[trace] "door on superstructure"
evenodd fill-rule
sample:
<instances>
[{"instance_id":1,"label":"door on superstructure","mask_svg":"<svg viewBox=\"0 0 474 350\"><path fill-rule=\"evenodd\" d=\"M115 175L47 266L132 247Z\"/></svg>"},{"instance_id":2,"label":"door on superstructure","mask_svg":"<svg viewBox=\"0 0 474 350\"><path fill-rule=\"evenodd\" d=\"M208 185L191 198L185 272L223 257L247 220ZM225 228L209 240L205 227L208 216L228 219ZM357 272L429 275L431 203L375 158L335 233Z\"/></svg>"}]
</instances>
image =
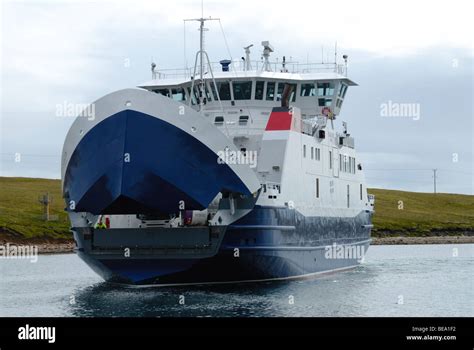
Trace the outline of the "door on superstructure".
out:
<instances>
[{"instance_id":1,"label":"door on superstructure","mask_svg":"<svg viewBox=\"0 0 474 350\"><path fill-rule=\"evenodd\" d=\"M331 153L333 158L332 162L333 174L334 177L338 177L339 175L340 160L339 159L339 150L336 148L334 148Z\"/></svg>"}]
</instances>

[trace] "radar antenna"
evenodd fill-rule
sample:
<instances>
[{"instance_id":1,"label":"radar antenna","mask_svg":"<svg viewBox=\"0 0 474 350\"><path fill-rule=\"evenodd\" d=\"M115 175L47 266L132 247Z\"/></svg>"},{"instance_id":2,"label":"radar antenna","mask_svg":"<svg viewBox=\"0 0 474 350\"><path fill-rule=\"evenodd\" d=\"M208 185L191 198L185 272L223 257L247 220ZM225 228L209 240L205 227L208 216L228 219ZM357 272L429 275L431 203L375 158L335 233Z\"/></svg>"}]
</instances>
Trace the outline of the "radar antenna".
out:
<instances>
[{"instance_id":1,"label":"radar antenna","mask_svg":"<svg viewBox=\"0 0 474 350\"><path fill-rule=\"evenodd\" d=\"M250 58L250 48L254 46L252 43L251 45L244 47L245 53L246 54L245 61L245 70L247 71L252 70Z\"/></svg>"}]
</instances>

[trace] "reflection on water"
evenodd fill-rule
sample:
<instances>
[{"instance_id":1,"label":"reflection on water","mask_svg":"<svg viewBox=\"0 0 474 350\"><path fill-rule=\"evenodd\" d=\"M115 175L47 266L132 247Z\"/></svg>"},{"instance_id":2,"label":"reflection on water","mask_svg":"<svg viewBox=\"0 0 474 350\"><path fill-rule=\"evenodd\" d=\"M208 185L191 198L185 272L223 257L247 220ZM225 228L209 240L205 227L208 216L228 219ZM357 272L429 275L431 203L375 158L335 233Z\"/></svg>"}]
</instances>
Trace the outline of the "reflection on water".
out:
<instances>
[{"instance_id":1,"label":"reflection on water","mask_svg":"<svg viewBox=\"0 0 474 350\"><path fill-rule=\"evenodd\" d=\"M474 316L474 279L474 245L435 245L429 246L376 246L370 248L364 264L352 270L310 280L210 286L133 288L104 283L96 276L74 255L41 256L36 265L22 261L1 261L0 268L4 282L0 286L0 316L138 316L162 317L169 316L196 316L201 317L224 316L428 316Z\"/></svg>"}]
</instances>

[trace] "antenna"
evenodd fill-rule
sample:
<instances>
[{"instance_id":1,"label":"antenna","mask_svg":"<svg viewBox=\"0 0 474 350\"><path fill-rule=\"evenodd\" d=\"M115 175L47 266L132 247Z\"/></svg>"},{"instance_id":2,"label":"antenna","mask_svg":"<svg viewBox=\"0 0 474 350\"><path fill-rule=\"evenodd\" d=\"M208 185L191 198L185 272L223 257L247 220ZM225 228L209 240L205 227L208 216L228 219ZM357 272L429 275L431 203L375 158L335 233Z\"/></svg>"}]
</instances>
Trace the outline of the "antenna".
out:
<instances>
[{"instance_id":1,"label":"antenna","mask_svg":"<svg viewBox=\"0 0 474 350\"><path fill-rule=\"evenodd\" d=\"M204 72L204 59L206 59L210 74L212 75L212 79L214 80L210 61L206 51L204 49L204 31L207 30L204 26L204 23L207 21L219 20L219 18L210 18L212 17L205 18L203 17L196 19L186 19L183 21L197 21L201 23L199 28L200 34L200 50L196 53L195 60L193 78L191 88L191 94L193 93L194 85L196 78L196 74L198 59L199 57L199 106L200 106L199 110L201 111L205 102L205 83L203 78ZM203 10L203 2L202 4L202 12ZM190 98L190 105L192 101Z\"/></svg>"},{"instance_id":2,"label":"antenna","mask_svg":"<svg viewBox=\"0 0 474 350\"><path fill-rule=\"evenodd\" d=\"M245 53L246 54L245 61L245 70L248 71L252 69L250 59L250 48L254 46L255 45L251 44L248 46L244 47Z\"/></svg>"}]
</instances>

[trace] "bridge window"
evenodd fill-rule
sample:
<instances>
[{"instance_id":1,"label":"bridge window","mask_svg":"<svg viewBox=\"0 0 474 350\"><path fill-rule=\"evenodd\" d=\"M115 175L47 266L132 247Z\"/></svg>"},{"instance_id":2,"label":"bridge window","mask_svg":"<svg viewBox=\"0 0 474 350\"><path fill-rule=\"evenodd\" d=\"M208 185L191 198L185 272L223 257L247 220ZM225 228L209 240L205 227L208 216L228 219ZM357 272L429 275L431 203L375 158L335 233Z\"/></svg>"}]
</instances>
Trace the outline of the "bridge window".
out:
<instances>
[{"instance_id":1,"label":"bridge window","mask_svg":"<svg viewBox=\"0 0 474 350\"><path fill-rule=\"evenodd\" d=\"M234 100L250 100L251 98L252 82L250 81L233 81L232 85L233 85Z\"/></svg>"},{"instance_id":2,"label":"bridge window","mask_svg":"<svg viewBox=\"0 0 474 350\"><path fill-rule=\"evenodd\" d=\"M311 96L316 96L316 92L315 85L316 84L310 83L306 84L302 84L301 86L301 89L300 96L308 97Z\"/></svg>"},{"instance_id":3,"label":"bridge window","mask_svg":"<svg viewBox=\"0 0 474 350\"><path fill-rule=\"evenodd\" d=\"M296 94L297 86L296 84L290 84L293 88L291 93L290 96L289 101L294 102L295 102L296 98Z\"/></svg>"},{"instance_id":4,"label":"bridge window","mask_svg":"<svg viewBox=\"0 0 474 350\"><path fill-rule=\"evenodd\" d=\"M303 156L305 159L306 155L306 145L303 145Z\"/></svg>"},{"instance_id":5,"label":"bridge window","mask_svg":"<svg viewBox=\"0 0 474 350\"><path fill-rule=\"evenodd\" d=\"M292 91L288 99L288 101L295 102L296 96L296 90L297 86L296 84L278 83L277 93L276 97L278 102L279 101L280 101L282 97L285 86L286 85L290 85L291 88L292 86Z\"/></svg>"},{"instance_id":6,"label":"bridge window","mask_svg":"<svg viewBox=\"0 0 474 350\"><path fill-rule=\"evenodd\" d=\"M180 102L185 101L185 94L184 89L180 88L176 89L172 89L171 92L173 101L174 100Z\"/></svg>"},{"instance_id":7,"label":"bridge window","mask_svg":"<svg viewBox=\"0 0 474 350\"><path fill-rule=\"evenodd\" d=\"M320 150L319 148L315 148L315 159L319 161L320 161Z\"/></svg>"},{"instance_id":8,"label":"bridge window","mask_svg":"<svg viewBox=\"0 0 474 350\"><path fill-rule=\"evenodd\" d=\"M316 178L316 198L319 198L319 178Z\"/></svg>"},{"instance_id":9,"label":"bridge window","mask_svg":"<svg viewBox=\"0 0 474 350\"><path fill-rule=\"evenodd\" d=\"M195 87L193 90L193 93L191 93L191 88L189 87L187 87L187 91L189 96L191 96L191 101L193 105L197 104L198 99L199 101L198 95Z\"/></svg>"},{"instance_id":10,"label":"bridge window","mask_svg":"<svg viewBox=\"0 0 474 350\"><path fill-rule=\"evenodd\" d=\"M170 97L170 93L169 89L157 89L152 91L154 91L154 92L162 95L166 97Z\"/></svg>"},{"instance_id":11,"label":"bridge window","mask_svg":"<svg viewBox=\"0 0 474 350\"><path fill-rule=\"evenodd\" d=\"M311 159L314 159L314 149L315 148L311 147Z\"/></svg>"},{"instance_id":12,"label":"bridge window","mask_svg":"<svg viewBox=\"0 0 474 350\"><path fill-rule=\"evenodd\" d=\"M231 100L231 95L230 86L229 82L216 82L217 88L219 92L220 101L221 100Z\"/></svg>"},{"instance_id":13,"label":"bridge window","mask_svg":"<svg viewBox=\"0 0 474 350\"><path fill-rule=\"evenodd\" d=\"M332 99L324 98L320 98L319 97L318 102L319 107L330 107L332 103Z\"/></svg>"},{"instance_id":14,"label":"bridge window","mask_svg":"<svg viewBox=\"0 0 474 350\"><path fill-rule=\"evenodd\" d=\"M347 85L343 83L341 83L338 94L339 97L344 98L345 94L347 90Z\"/></svg>"},{"instance_id":15,"label":"bridge window","mask_svg":"<svg viewBox=\"0 0 474 350\"><path fill-rule=\"evenodd\" d=\"M239 119L239 125L247 125L249 117L250 116L240 116Z\"/></svg>"},{"instance_id":16,"label":"bridge window","mask_svg":"<svg viewBox=\"0 0 474 350\"><path fill-rule=\"evenodd\" d=\"M347 92L347 87L348 89L347 85L344 85L344 87L343 91L341 95L341 99L342 97L344 100L345 96L346 92Z\"/></svg>"},{"instance_id":17,"label":"bridge window","mask_svg":"<svg viewBox=\"0 0 474 350\"><path fill-rule=\"evenodd\" d=\"M275 96L275 82L267 82L266 100L269 101L273 101Z\"/></svg>"},{"instance_id":18,"label":"bridge window","mask_svg":"<svg viewBox=\"0 0 474 350\"><path fill-rule=\"evenodd\" d=\"M333 168L333 164L332 151L329 151L329 169L332 169Z\"/></svg>"},{"instance_id":19,"label":"bridge window","mask_svg":"<svg viewBox=\"0 0 474 350\"><path fill-rule=\"evenodd\" d=\"M277 92L277 96L276 94L277 100L278 101L282 100L281 99L282 94L284 89L285 84L283 83L278 83Z\"/></svg>"},{"instance_id":20,"label":"bridge window","mask_svg":"<svg viewBox=\"0 0 474 350\"><path fill-rule=\"evenodd\" d=\"M318 96L332 96L334 93L334 84L329 82L325 82L327 83L317 83L318 92Z\"/></svg>"},{"instance_id":21,"label":"bridge window","mask_svg":"<svg viewBox=\"0 0 474 350\"><path fill-rule=\"evenodd\" d=\"M222 116L216 116L214 122L215 125L223 125L224 123L224 117Z\"/></svg>"},{"instance_id":22,"label":"bridge window","mask_svg":"<svg viewBox=\"0 0 474 350\"><path fill-rule=\"evenodd\" d=\"M336 107L340 108L342 106L342 102L344 102L339 98L338 98L336 103Z\"/></svg>"},{"instance_id":23,"label":"bridge window","mask_svg":"<svg viewBox=\"0 0 474 350\"><path fill-rule=\"evenodd\" d=\"M264 88L264 81L258 81L256 82L255 99L258 100L263 100Z\"/></svg>"}]
</instances>

